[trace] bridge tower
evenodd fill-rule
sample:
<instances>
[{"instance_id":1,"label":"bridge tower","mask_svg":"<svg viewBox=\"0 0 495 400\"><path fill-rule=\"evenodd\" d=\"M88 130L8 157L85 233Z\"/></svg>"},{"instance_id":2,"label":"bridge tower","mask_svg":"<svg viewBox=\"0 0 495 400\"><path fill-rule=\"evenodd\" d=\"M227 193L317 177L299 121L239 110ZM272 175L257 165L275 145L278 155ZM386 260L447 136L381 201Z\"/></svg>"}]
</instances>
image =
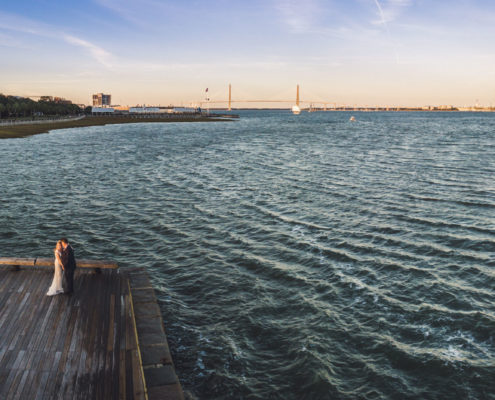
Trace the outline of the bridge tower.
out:
<instances>
[{"instance_id":1,"label":"bridge tower","mask_svg":"<svg viewBox=\"0 0 495 400\"><path fill-rule=\"evenodd\" d=\"M297 84L296 102L296 104L299 108L300 99L299 98L299 84Z\"/></svg>"},{"instance_id":2,"label":"bridge tower","mask_svg":"<svg viewBox=\"0 0 495 400\"><path fill-rule=\"evenodd\" d=\"M229 94L228 107L228 111L231 111L232 110L231 105L231 100L232 102L231 95L231 85L229 82Z\"/></svg>"}]
</instances>

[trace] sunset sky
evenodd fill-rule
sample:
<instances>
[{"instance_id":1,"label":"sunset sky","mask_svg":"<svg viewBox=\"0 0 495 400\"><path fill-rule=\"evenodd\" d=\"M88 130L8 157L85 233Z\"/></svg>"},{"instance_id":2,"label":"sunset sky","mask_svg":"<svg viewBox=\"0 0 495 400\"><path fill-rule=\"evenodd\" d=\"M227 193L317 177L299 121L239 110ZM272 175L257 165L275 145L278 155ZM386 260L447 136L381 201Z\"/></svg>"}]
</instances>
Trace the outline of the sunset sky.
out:
<instances>
[{"instance_id":1,"label":"sunset sky","mask_svg":"<svg viewBox=\"0 0 495 400\"><path fill-rule=\"evenodd\" d=\"M487 0L345 0L249 0L176 1L144 0L96 0L92 1L19 0L0 3L0 93L19 95L54 95L69 98L75 102L89 104L92 92L112 93L112 103L125 105L144 104L188 104L204 99L207 86L212 99L227 99L228 84L232 83L233 99L295 99L295 86L300 83L302 100L364 105L409 105L450 104L459 106L476 104L495 105L495 2Z\"/></svg>"}]
</instances>

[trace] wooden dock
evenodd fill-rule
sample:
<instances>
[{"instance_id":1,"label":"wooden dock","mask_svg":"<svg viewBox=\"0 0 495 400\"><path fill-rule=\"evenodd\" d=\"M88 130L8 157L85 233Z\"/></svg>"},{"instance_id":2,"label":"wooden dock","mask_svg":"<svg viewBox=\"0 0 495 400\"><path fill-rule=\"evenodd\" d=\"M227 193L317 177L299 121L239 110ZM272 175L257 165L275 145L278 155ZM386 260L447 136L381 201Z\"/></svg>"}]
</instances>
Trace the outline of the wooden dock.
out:
<instances>
[{"instance_id":1,"label":"wooden dock","mask_svg":"<svg viewBox=\"0 0 495 400\"><path fill-rule=\"evenodd\" d=\"M115 263L78 260L74 284L74 294L68 295L45 296L53 278L53 260L0 258L0 399L158 399L184 399L183 392L175 372L167 343L160 311L146 271L141 268L120 270Z\"/></svg>"}]
</instances>

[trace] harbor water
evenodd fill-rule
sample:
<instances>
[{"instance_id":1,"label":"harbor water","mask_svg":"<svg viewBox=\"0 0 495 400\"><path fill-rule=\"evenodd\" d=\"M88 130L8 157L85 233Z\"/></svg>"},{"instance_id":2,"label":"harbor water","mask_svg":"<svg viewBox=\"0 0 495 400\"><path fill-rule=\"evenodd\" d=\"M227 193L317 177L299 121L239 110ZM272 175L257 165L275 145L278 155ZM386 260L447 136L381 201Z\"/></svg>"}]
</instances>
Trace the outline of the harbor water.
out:
<instances>
[{"instance_id":1,"label":"harbor water","mask_svg":"<svg viewBox=\"0 0 495 400\"><path fill-rule=\"evenodd\" d=\"M79 258L115 260L121 268L141 266L148 269L161 307L176 368L184 388L200 399L495 399L495 115L491 113L370 113L322 112L293 115L288 111L243 111L236 122L127 124L59 130L27 138L0 140L0 256L50 257L57 238L68 236Z\"/></svg>"}]
</instances>

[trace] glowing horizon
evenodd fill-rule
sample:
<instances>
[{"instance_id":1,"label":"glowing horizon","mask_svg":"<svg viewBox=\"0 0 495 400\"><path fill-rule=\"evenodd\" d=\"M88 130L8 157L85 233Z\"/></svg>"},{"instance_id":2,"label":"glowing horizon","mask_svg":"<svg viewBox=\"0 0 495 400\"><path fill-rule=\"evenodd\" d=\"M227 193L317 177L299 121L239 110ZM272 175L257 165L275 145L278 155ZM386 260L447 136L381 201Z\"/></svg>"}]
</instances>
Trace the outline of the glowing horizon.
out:
<instances>
[{"instance_id":1,"label":"glowing horizon","mask_svg":"<svg viewBox=\"0 0 495 400\"><path fill-rule=\"evenodd\" d=\"M253 1L246 4L219 0L205 3L186 1L179 4L169 1L94 0L86 4L55 1L48 3L22 1L0 5L0 49L2 53L0 93L24 96L59 95L78 103L90 104L92 93L110 93L114 104L190 105L204 100L207 86L211 100L227 100L228 84L232 83L232 99L295 99L295 84L301 84L301 100L363 106L495 105L495 53L491 38L495 35L495 4L480 0L469 2L454 0L445 4L426 4L422 1L406 0L353 0L346 2L315 0L300 1L286 0ZM261 103L249 103L254 107L269 106Z\"/></svg>"}]
</instances>

